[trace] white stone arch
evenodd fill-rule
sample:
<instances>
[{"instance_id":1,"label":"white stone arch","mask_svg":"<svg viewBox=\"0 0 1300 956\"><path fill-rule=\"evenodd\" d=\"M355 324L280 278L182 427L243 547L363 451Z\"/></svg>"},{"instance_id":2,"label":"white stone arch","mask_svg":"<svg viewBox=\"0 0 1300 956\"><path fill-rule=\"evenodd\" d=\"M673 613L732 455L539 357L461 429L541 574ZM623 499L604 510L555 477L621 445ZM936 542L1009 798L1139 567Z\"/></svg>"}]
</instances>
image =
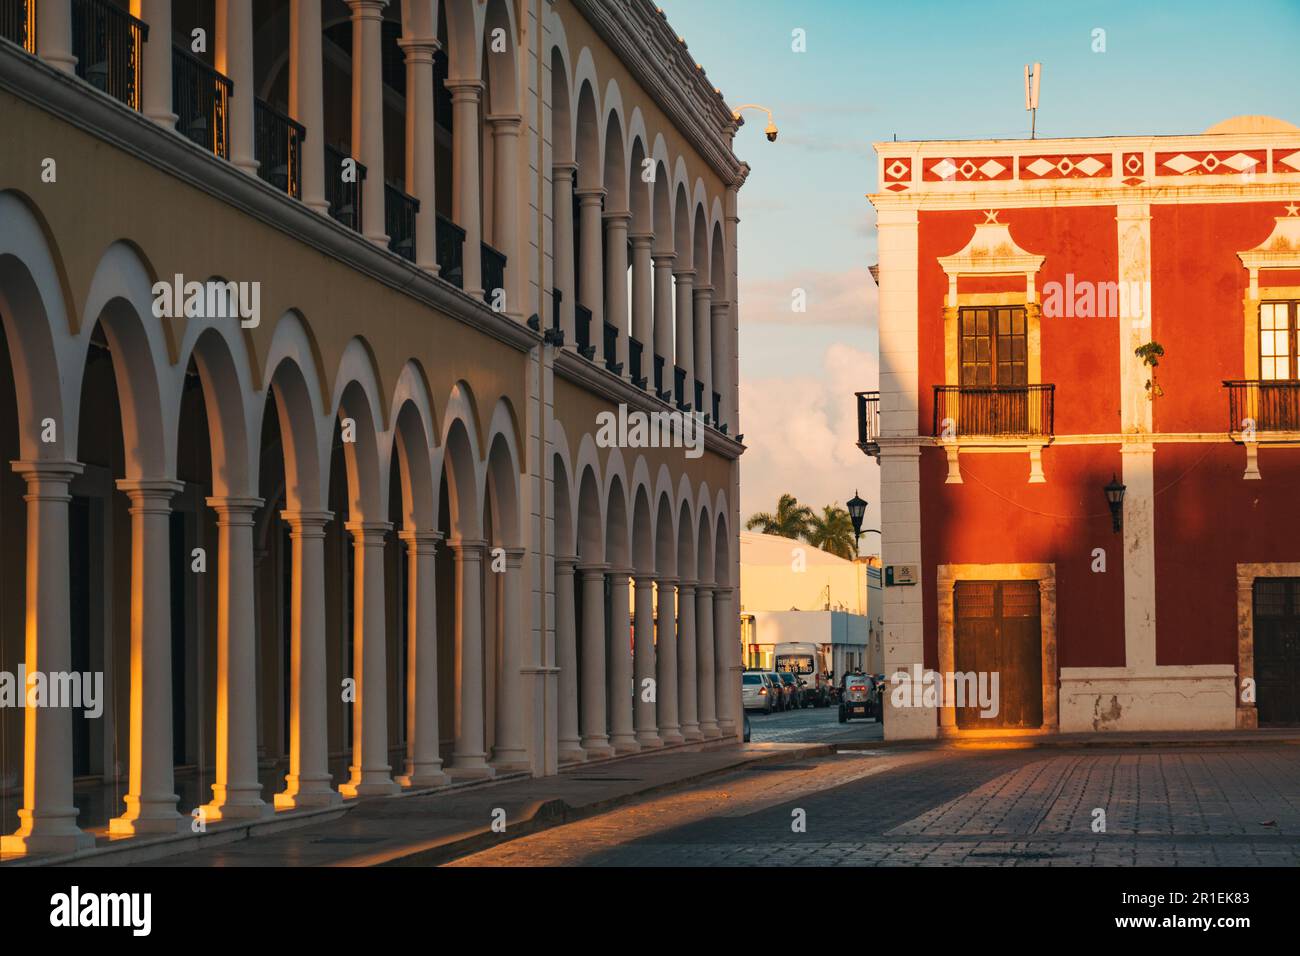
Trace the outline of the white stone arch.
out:
<instances>
[{"instance_id":1,"label":"white stone arch","mask_svg":"<svg viewBox=\"0 0 1300 956\"><path fill-rule=\"evenodd\" d=\"M551 72L552 164L575 162L574 140L575 111L573 72L570 66L571 58L561 19L555 12L553 6L547 5L547 21L550 26L551 41L548 62Z\"/></svg>"},{"instance_id":2,"label":"white stone arch","mask_svg":"<svg viewBox=\"0 0 1300 956\"><path fill-rule=\"evenodd\" d=\"M444 407L441 438L435 458L440 490L442 477L446 478L450 514L446 516L453 536L475 541L481 536L482 469L479 465L483 460L479 445L478 414L472 391L462 379L453 386Z\"/></svg>"},{"instance_id":3,"label":"white stone arch","mask_svg":"<svg viewBox=\"0 0 1300 956\"><path fill-rule=\"evenodd\" d=\"M485 113L516 113L520 112L518 79L519 69L518 31L514 19L514 4L501 0L481 0L476 6L482 13L481 24L477 26L482 70L479 77L485 83L483 106ZM493 35L498 29L504 31L507 47L505 53L494 53L490 51Z\"/></svg>"},{"instance_id":4,"label":"white stone arch","mask_svg":"<svg viewBox=\"0 0 1300 956\"><path fill-rule=\"evenodd\" d=\"M166 478L175 474L177 417L179 413L179 394L168 394L166 371L170 364L161 321L182 322L186 320L155 319L152 314L152 278L134 245L119 240L107 247L92 276L79 336L78 393L96 324L102 324L112 355L122 417L125 474L128 479Z\"/></svg>"},{"instance_id":5,"label":"white stone arch","mask_svg":"<svg viewBox=\"0 0 1300 956\"><path fill-rule=\"evenodd\" d=\"M589 433L582 436L574 466L574 485L577 505L576 536L577 552L583 564L602 563L605 559L605 535L607 500L606 489L594 439Z\"/></svg>"},{"instance_id":6,"label":"white stone arch","mask_svg":"<svg viewBox=\"0 0 1300 956\"><path fill-rule=\"evenodd\" d=\"M577 506L575 476L566 433L558 419L552 418L549 428L549 439L551 446L551 476L554 505L553 512L555 528L555 554L561 558L576 555L577 525Z\"/></svg>"},{"instance_id":7,"label":"white stone arch","mask_svg":"<svg viewBox=\"0 0 1300 956\"><path fill-rule=\"evenodd\" d=\"M351 521L387 522L388 464L381 455L380 437L384 432L382 417L381 393L371 351L362 337L353 337L344 349L336 376L331 408L337 410L340 420L349 419L355 424L355 442L344 442L350 517Z\"/></svg>"},{"instance_id":8,"label":"white stone arch","mask_svg":"<svg viewBox=\"0 0 1300 956\"><path fill-rule=\"evenodd\" d=\"M674 233L673 229L674 203L673 176L666 142L662 134L656 134L651 155L655 161L655 180L652 191L652 206L654 241L654 253L659 254L673 253L674 249Z\"/></svg>"},{"instance_id":9,"label":"white stone arch","mask_svg":"<svg viewBox=\"0 0 1300 956\"><path fill-rule=\"evenodd\" d=\"M573 84L570 101L573 108L574 144L573 155L578 166L578 188L597 188L603 186L603 166L605 130L599 82L590 50L584 47L579 54L573 73Z\"/></svg>"},{"instance_id":10,"label":"white stone arch","mask_svg":"<svg viewBox=\"0 0 1300 956\"><path fill-rule=\"evenodd\" d=\"M638 573L652 573L656 566L655 554L656 544L654 529L653 487L645 457L639 455L633 467L630 489L631 513L631 565Z\"/></svg>"},{"instance_id":11,"label":"white stone arch","mask_svg":"<svg viewBox=\"0 0 1300 956\"><path fill-rule=\"evenodd\" d=\"M697 498L696 529L697 533L696 554L697 579L702 583L713 583L714 574L713 549L715 531L712 517L710 495L707 483L703 483L698 491Z\"/></svg>"},{"instance_id":12,"label":"white stone arch","mask_svg":"<svg viewBox=\"0 0 1300 956\"><path fill-rule=\"evenodd\" d=\"M412 358L405 363L399 376L391 404L393 425L381 444L381 457L391 462L395 449L399 463L402 499L401 506L403 529L410 531L435 531L436 486L432 464L437 426L433 404L424 373L418 362Z\"/></svg>"},{"instance_id":13,"label":"white stone arch","mask_svg":"<svg viewBox=\"0 0 1300 956\"><path fill-rule=\"evenodd\" d=\"M699 288L711 285L709 242L708 205L702 181L697 180L695 194L691 203L692 223L691 239L692 243L692 262L696 272L695 287Z\"/></svg>"},{"instance_id":14,"label":"white stone arch","mask_svg":"<svg viewBox=\"0 0 1300 956\"><path fill-rule=\"evenodd\" d=\"M633 112L627 136L629 145L627 150L628 166L626 177L628 198L627 204L632 216L630 227L631 233L651 233L654 228L652 209L654 183L643 181L643 165L649 159L653 170L654 158L650 154L641 110L637 107Z\"/></svg>"},{"instance_id":15,"label":"white stone arch","mask_svg":"<svg viewBox=\"0 0 1300 956\"><path fill-rule=\"evenodd\" d=\"M655 545L656 573L665 577L675 577L677 573L677 525L679 510L674 507L675 498L672 493L670 481L666 483L662 481L656 483L654 498Z\"/></svg>"},{"instance_id":16,"label":"white stone arch","mask_svg":"<svg viewBox=\"0 0 1300 956\"><path fill-rule=\"evenodd\" d=\"M187 320L178 362L169 369L171 381L167 389L179 406L189 362L193 360L199 374L211 448L211 480L215 496L253 497L257 491L257 468L261 432L254 432L249 424L262 418L256 408L265 396L257 389L250 374L244 340L235 321L228 319L192 318ZM180 422L180 407L176 411L176 428Z\"/></svg>"},{"instance_id":17,"label":"white stone arch","mask_svg":"<svg viewBox=\"0 0 1300 956\"><path fill-rule=\"evenodd\" d=\"M734 586L731 556L736 546L730 533L730 507L725 492L719 488L714 503L714 515L716 530L714 552L714 583L720 587Z\"/></svg>"},{"instance_id":18,"label":"white stone arch","mask_svg":"<svg viewBox=\"0 0 1300 956\"><path fill-rule=\"evenodd\" d=\"M688 498L681 498L679 488L679 499L677 504L676 569L678 579L683 582L691 582L696 580L697 568L697 547L695 527L696 512Z\"/></svg>"},{"instance_id":19,"label":"white stone arch","mask_svg":"<svg viewBox=\"0 0 1300 956\"><path fill-rule=\"evenodd\" d=\"M475 0L442 0L442 12L446 22L449 68L450 79L478 79L481 74L479 57L481 49L482 27L485 11L483 5Z\"/></svg>"},{"instance_id":20,"label":"white stone arch","mask_svg":"<svg viewBox=\"0 0 1300 956\"><path fill-rule=\"evenodd\" d=\"M686 184L675 176L675 182L672 197L673 221L673 248L675 255L675 271L687 271L693 267L693 216L694 210Z\"/></svg>"},{"instance_id":21,"label":"white stone arch","mask_svg":"<svg viewBox=\"0 0 1300 956\"><path fill-rule=\"evenodd\" d=\"M36 211L17 192L0 192L0 316L8 345L17 400L20 457L26 460L71 460L76 458L79 397L82 374L81 353L71 336L72 322L58 252L48 241ZM41 440L44 419L53 419L57 426L54 443Z\"/></svg>"},{"instance_id":22,"label":"white stone arch","mask_svg":"<svg viewBox=\"0 0 1300 956\"><path fill-rule=\"evenodd\" d=\"M600 127L604 135L602 155L603 159L603 183L606 190L606 212L622 212L628 210L628 181L627 176L629 139L626 113L623 107L621 93L616 80L612 79L607 83L602 103Z\"/></svg>"},{"instance_id":23,"label":"white stone arch","mask_svg":"<svg viewBox=\"0 0 1300 956\"><path fill-rule=\"evenodd\" d=\"M605 521L607 532L607 561L626 567L630 565L630 513L629 478L625 460L618 448L610 448L606 456L603 477L602 496L606 502Z\"/></svg>"},{"instance_id":24,"label":"white stone arch","mask_svg":"<svg viewBox=\"0 0 1300 956\"><path fill-rule=\"evenodd\" d=\"M276 324L266 359L264 389L274 393L280 424L281 442L284 450L287 507L296 510L319 510L325 508L330 462L326 452L330 447L335 417L323 405L318 351L305 320L295 309L284 314ZM253 423L252 432L260 437L266 405L264 400Z\"/></svg>"},{"instance_id":25,"label":"white stone arch","mask_svg":"<svg viewBox=\"0 0 1300 956\"><path fill-rule=\"evenodd\" d=\"M489 426L485 467L485 488L492 505L495 532L499 539L492 543L508 548L524 547L524 531L521 510L520 466L521 458L516 442L516 419L513 407L507 398L503 397L498 400Z\"/></svg>"}]
</instances>

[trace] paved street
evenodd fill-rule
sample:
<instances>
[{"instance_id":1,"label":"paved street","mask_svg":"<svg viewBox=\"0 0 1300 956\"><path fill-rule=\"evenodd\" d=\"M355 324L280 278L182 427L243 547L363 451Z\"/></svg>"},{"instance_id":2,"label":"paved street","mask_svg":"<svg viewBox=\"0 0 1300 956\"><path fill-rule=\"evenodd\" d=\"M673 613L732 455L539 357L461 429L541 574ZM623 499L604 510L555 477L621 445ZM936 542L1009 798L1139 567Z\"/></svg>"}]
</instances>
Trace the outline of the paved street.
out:
<instances>
[{"instance_id":1,"label":"paved street","mask_svg":"<svg viewBox=\"0 0 1300 956\"><path fill-rule=\"evenodd\" d=\"M750 713L752 742L820 742L846 744L861 741L879 741L883 737L881 725L872 720L854 720L840 725L835 707L806 708L768 715L755 712Z\"/></svg>"},{"instance_id":2,"label":"paved street","mask_svg":"<svg viewBox=\"0 0 1300 956\"><path fill-rule=\"evenodd\" d=\"M1062 750L870 750L757 766L461 858L452 865L596 865L709 866L720 865L1051 865L1300 865L1300 747L1284 746ZM792 832L796 809L806 814L806 832ZM1098 809L1105 812L1105 832L1093 832Z\"/></svg>"}]
</instances>

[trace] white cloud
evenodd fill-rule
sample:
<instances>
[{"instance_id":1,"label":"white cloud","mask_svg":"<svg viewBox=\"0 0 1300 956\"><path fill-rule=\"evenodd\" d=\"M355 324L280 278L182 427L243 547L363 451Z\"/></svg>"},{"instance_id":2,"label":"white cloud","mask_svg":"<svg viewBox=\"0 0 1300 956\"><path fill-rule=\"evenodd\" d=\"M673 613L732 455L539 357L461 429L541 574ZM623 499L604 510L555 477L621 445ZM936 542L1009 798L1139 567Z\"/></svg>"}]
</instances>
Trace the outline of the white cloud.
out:
<instances>
[{"instance_id":1,"label":"white cloud","mask_svg":"<svg viewBox=\"0 0 1300 956\"><path fill-rule=\"evenodd\" d=\"M787 491L814 509L836 502L842 505L856 491L871 504L863 526L878 528L879 467L856 447L857 423L855 392L876 388L879 361L875 354L843 343L830 346L823 355L822 374L815 376L745 379L741 389L741 424L748 449L741 460L741 499L742 521L756 511L772 511L780 494ZM864 550L878 548L878 536L863 539Z\"/></svg>"}]
</instances>

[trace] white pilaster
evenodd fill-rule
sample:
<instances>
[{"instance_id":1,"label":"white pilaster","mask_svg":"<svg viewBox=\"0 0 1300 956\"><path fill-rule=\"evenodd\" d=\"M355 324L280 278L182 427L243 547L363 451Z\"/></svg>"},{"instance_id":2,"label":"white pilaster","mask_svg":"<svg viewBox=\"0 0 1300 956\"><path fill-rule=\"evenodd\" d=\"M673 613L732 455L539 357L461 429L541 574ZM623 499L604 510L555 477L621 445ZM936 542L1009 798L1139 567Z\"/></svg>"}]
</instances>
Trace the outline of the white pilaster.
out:
<instances>
[{"instance_id":1,"label":"white pilaster","mask_svg":"<svg viewBox=\"0 0 1300 956\"><path fill-rule=\"evenodd\" d=\"M406 185L412 196L420 202L415 221L416 264L436 275L439 271L436 249L435 134L434 101L434 57L440 46L434 36L399 40L405 56L407 74L406 117Z\"/></svg>"},{"instance_id":2,"label":"white pilaster","mask_svg":"<svg viewBox=\"0 0 1300 956\"><path fill-rule=\"evenodd\" d=\"M291 116L307 130L307 136L301 147L302 202L324 215L329 209L325 196L323 87L323 65L321 43L322 26L320 0L290 0L290 44L289 111Z\"/></svg>"},{"instance_id":3,"label":"white pilaster","mask_svg":"<svg viewBox=\"0 0 1300 956\"><path fill-rule=\"evenodd\" d=\"M679 708L678 649L676 618L676 579L659 576L656 580L657 616L656 627L657 701L658 734L665 744L678 744L684 742L680 724Z\"/></svg>"},{"instance_id":4,"label":"white pilaster","mask_svg":"<svg viewBox=\"0 0 1300 956\"><path fill-rule=\"evenodd\" d=\"M228 111L229 157L233 164L251 175L256 175L258 170L254 144L254 103L255 97L252 4L243 0L216 0L214 50L214 62L217 70L231 80L232 86ZM171 59L171 37L169 32L156 38Z\"/></svg>"},{"instance_id":5,"label":"white pilaster","mask_svg":"<svg viewBox=\"0 0 1300 956\"><path fill-rule=\"evenodd\" d=\"M588 757L602 757L614 755L606 727L606 681L604 599L604 577L607 566L602 564L587 564L579 567L582 588L581 683L581 744Z\"/></svg>"},{"instance_id":6,"label":"white pilaster","mask_svg":"<svg viewBox=\"0 0 1300 956\"><path fill-rule=\"evenodd\" d=\"M705 739L700 722L697 670L698 664L696 646L696 598L694 581L681 581L678 590L678 624L677 628L678 646L679 693L678 698L682 733L687 742Z\"/></svg>"},{"instance_id":7,"label":"white pilaster","mask_svg":"<svg viewBox=\"0 0 1300 956\"><path fill-rule=\"evenodd\" d=\"M481 264L482 223L481 212L479 154L479 111L483 82L473 78L447 80L444 85L451 94L453 117L453 171L452 175L453 219L465 232L463 255L463 290L473 298L481 298L483 294Z\"/></svg>"},{"instance_id":8,"label":"white pilaster","mask_svg":"<svg viewBox=\"0 0 1300 956\"><path fill-rule=\"evenodd\" d=\"M644 748L662 747L663 742L658 733L656 722L656 700L660 693L660 684L656 677L656 654L654 630L654 580L652 575L639 574L634 579L634 722L637 742ZM646 700L647 681L655 693Z\"/></svg>"},{"instance_id":9,"label":"white pilaster","mask_svg":"<svg viewBox=\"0 0 1300 956\"><path fill-rule=\"evenodd\" d=\"M607 667L609 685L610 741L617 753L634 753L641 750L634 733L633 705L633 665L631 645L631 617L629 603L629 569L610 569L609 574L610 599L609 644Z\"/></svg>"},{"instance_id":10,"label":"white pilaster","mask_svg":"<svg viewBox=\"0 0 1300 956\"><path fill-rule=\"evenodd\" d=\"M523 612L524 548L506 549L506 569L502 583L502 644L501 677L497 686L496 735L492 764L500 772L530 769L530 765L523 737L522 687L523 643L526 638Z\"/></svg>"},{"instance_id":11,"label":"white pilaster","mask_svg":"<svg viewBox=\"0 0 1300 956\"><path fill-rule=\"evenodd\" d=\"M574 568L577 560L576 556L555 556L555 623L556 663L559 669L558 682L558 739L559 761L566 762L585 759L579 734L578 711L578 657L575 603Z\"/></svg>"},{"instance_id":12,"label":"white pilaster","mask_svg":"<svg viewBox=\"0 0 1300 956\"><path fill-rule=\"evenodd\" d=\"M396 780L402 786L416 788L443 786L449 782L441 762L438 704L437 628L435 558L439 533L434 531L405 530L400 534L407 547L407 630L408 634L407 663L407 749L405 773Z\"/></svg>"},{"instance_id":13,"label":"white pilaster","mask_svg":"<svg viewBox=\"0 0 1300 956\"><path fill-rule=\"evenodd\" d=\"M524 296L521 281L526 272L520 250L519 205L519 143L522 119L519 114L494 114L487 117L493 136L493 234L494 246L507 257L504 275L505 291L505 312L518 320L522 320Z\"/></svg>"},{"instance_id":14,"label":"white pilaster","mask_svg":"<svg viewBox=\"0 0 1300 956\"><path fill-rule=\"evenodd\" d=\"M131 0L131 13L149 26L150 36L157 38L157 42L144 42L141 52L141 111L147 117L164 128L174 128L177 119L172 102L172 0ZM38 15L47 4L41 1L38 5ZM41 37L38 28L38 43Z\"/></svg>"},{"instance_id":15,"label":"white pilaster","mask_svg":"<svg viewBox=\"0 0 1300 956\"><path fill-rule=\"evenodd\" d=\"M362 184L362 216L361 231L365 238L377 245L387 248L388 240L385 225L385 174L383 136L382 31L383 13L388 0L346 0L351 11L352 33L352 151L356 159L366 167L366 177Z\"/></svg>"},{"instance_id":16,"label":"white pilaster","mask_svg":"<svg viewBox=\"0 0 1300 956\"><path fill-rule=\"evenodd\" d=\"M454 779L474 779L495 777L495 770L487 764L484 700L484 646L482 588L482 564L486 542L481 540L456 539L450 542L456 562L455 691L455 740L453 758L447 773Z\"/></svg>"},{"instance_id":17,"label":"white pilaster","mask_svg":"<svg viewBox=\"0 0 1300 956\"><path fill-rule=\"evenodd\" d=\"M684 402L693 408L694 396L695 361L694 356L695 335L694 328L694 306L693 285L696 272L692 269L682 269L674 273L676 281L675 342L676 352L673 363L685 370Z\"/></svg>"},{"instance_id":18,"label":"white pilaster","mask_svg":"<svg viewBox=\"0 0 1300 956\"><path fill-rule=\"evenodd\" d=\"M561 291L560 326L564 334L565 347L574 349L575 337L574 307L576 303L573 203L574 176L578 167L573 163L556 163L553 167L553 227L554 287Z\"/></svg>"}]
</instances>

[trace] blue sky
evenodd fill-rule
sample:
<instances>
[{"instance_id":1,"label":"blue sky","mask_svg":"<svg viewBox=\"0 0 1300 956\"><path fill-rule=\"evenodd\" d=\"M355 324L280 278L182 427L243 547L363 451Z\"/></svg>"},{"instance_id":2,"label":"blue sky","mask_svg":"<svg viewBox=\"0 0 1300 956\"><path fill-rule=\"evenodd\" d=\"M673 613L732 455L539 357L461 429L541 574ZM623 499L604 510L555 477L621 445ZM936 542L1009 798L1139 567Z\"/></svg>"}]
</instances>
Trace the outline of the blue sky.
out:
<instances>
[{"instance_id":1,"label":"blue sky","mask_svg":"<svg viewBox=\"0 0 1300 956\"><path fill-rule=\"evenodd\" d=\"M1194 133L1235 114L1269 114L1300 125L1300 0L1243 0L1239 2L958 2L834 0L657 0L694 57L731 105L759 103L772 108L781 136L771 145L761 134L767 117L749 112L735 151L754 168L740 200L741 363L742 424L749 450L742 462L742 514L772 508L781 489L817 506L849 497L856 486L874 503L878 468L854 448L852 391L875 386L875 288L865 267L875 262L874 213L864 194L876 189L873 140L1028 137L1022 73L1025 62L1044 63L1037 134L1051 136ZM807 313L790 312L794 288L808 291ZM792 52L792 30L805 30L807 51ZM1105 30L1105 53L1093 52L1093 30Z\"/></svg>"}]
</instances>

